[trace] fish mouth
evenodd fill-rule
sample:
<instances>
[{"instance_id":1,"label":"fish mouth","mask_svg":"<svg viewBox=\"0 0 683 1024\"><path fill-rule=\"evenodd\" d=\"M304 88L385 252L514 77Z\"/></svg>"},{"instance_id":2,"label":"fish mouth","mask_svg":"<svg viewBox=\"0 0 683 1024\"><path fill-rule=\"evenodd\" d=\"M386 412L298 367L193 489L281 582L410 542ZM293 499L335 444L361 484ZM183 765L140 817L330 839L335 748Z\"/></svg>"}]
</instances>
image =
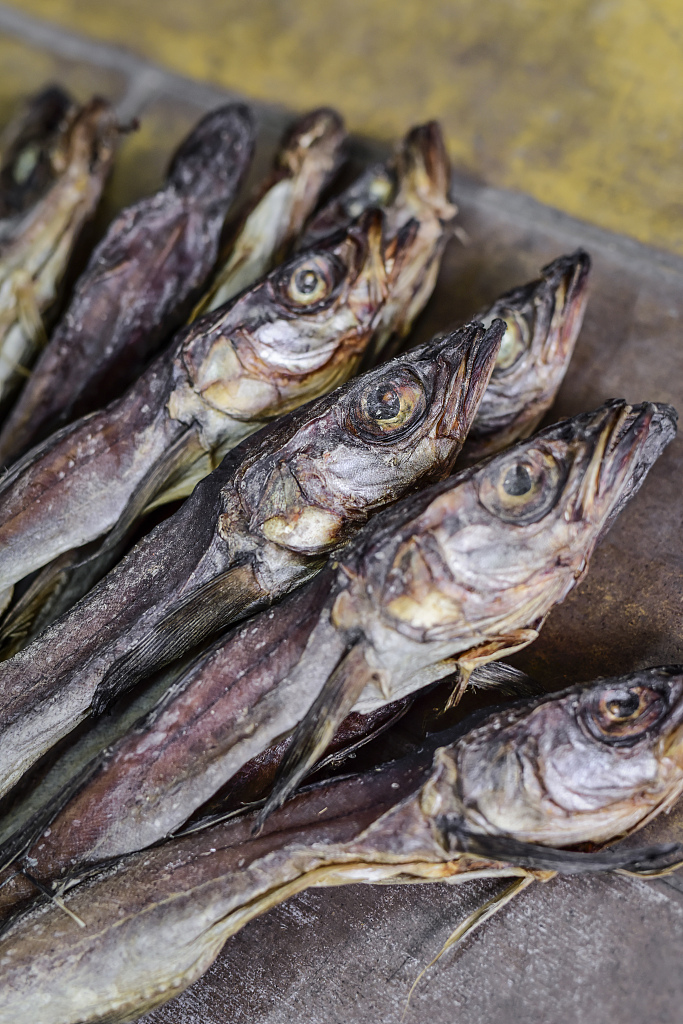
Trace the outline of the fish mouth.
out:
<instances>
[{"instance_id":1,"label":"fish mouth","mask_svg":"<svg viewBox=\"0 0 683 1024\"><path fill-rule=\"evenodd\" d=\"M448 368L448 380L442 384L437 378L437 387L444 387L446 395L436 432L437 437L452 437L455 431L463 443L467 436L493 372L506 325L502 319L495 319L488 328L476 321L459 330L457 344L453 346L453 335L446 336L441 345L432 352L435 360L441 358Z\"/></svg>"},{"instance_id":2,"label":"fish mouth","mask_svg":"<svg viewBox=\"0 0 683 1024\"><path fill-rule=\"evenodd\" d=\"M575 507L580 517L604 520L605 530L640 487L647 473L676 434L678 414L672 406L662 403L645 403L631 405L622 400L613 400L592 413L573 421L575 428L574 440L584 444L590 454L588 465L584 464Z\"/></svg>"},{"instance_id":3,"label":"fish mouth","mask_svg":"<svg viewBox=\"0 0 683 1024\"><path fill-rule=\"evenodd\" d=\"M298 174L304 161L309 158L312 151L319 151L322 158L333 155L341 145L346 135L342 117L332 108L322 107L312 111L296 122L284 137L279 163L293 174Z\"/></svg>"},{"instance_id":4,"label":"fish mouth","mask_svg":"<svg viewBox=\"0 0 683 1024\"><path fill-rule=\"evenodd\" d=\"M560 257L542 269L544 287L550 300L549 307L552 312L543 354L546 361L558 359L564 361L571 353L583 320L587 298L587 285L591 267L591 258L585 250L577 249L574 253Z\"/></svg>"},{"instance_id":5,"label":"fish mouth","mask_svg":"<svg viewBox=\"0 0 683 1024\"><path fill-rule=\"evenodd\" d=\"M587 283L591 267L591 258L585 250L579 249L573 253L561 256L542 268L540 278L528 284L514 289L501 297L492 308L492 315L509 316L518 321L523 319L525 329L531 336L529 348L534 358L548 364L564 363L570 355L582 323L587 297ZM498 375L503 376L515 371L520 364L514 362L507 371L499 368Z\"/></svg>"},{"instance_id":6,"label":"fish mouth","mask_svg":"<svg viewBox=\"0 0 683 1024\"><path fill-rule=\"evenodd\" d=\"M457 214L457 209L448 199L450 180L450 164L441 129L436 120L412 128L405 137L395 158L395 168L398 180L399 192L412 193L422 202L443 207L439 214L444 221L449 221Z\"/></svg>"},{"instance_id":7,"label":"fish mouth","mask_svg":"<svg viewBox=\"0 0 683 1024\"><path fill-rule=\"evenodd\" d=\"M345 234L352 247L348 260L350 285L349 303L353 308L355 316L362 322L366 321L367 313L379 312L389 293L389 288L384 241L384 214L380 209L372 208L363 213ZM400 246L400 239L396 238L393 245Z\"/></svg>"}]
</instances>

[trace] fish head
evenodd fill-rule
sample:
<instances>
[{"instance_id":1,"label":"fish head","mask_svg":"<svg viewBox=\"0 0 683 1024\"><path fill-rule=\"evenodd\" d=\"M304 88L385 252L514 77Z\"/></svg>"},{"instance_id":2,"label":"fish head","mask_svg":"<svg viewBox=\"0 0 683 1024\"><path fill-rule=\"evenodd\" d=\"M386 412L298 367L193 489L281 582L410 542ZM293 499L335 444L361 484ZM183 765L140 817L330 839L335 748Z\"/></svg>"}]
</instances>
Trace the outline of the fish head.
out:
<instances>
[{"instance_id":1,"label":"fish head","mask_svg":"<svg viewBox=\"0 0 683 1024\"><path fill-rule=\"evenodd\" d=\"M458 793L466 819L474 829L492 834L506 834L527 842L564 846L585 842L603 842L634 830L674 803L683 789L683 666L644 669L619 678L604 679L496 713L453 745L450 752L456 766Z\"/></svg>"},{"instance_id":2,"label":"fish head","mask_svg":"<svg viewBox=\"0 0 683 1024\"><path fill-rule=\"evenodd\" d=\"M480 318L487 324L495 318L502 318L507 326L492 379L473 426L468 447L470 459L481 458L503 449L515 441L531 433L553 401L568 366L582 322L587 298L587 285L591 263L589 255L581 249L574 253L558 258L543 269L540 278L501 296Z\"/></svg>"},{"instance_id":3,"label":"fish head","mask_svg":"<svg viewBox=\"0 0 683 1024\"><path fill-rule=\"evenodd\" d=\"M424 484L448 475L471 423L493 367L504 328L500 320L487 329L480 324L472 324L420 346L354 380L301 413L302 424L289 433L288 439L266 455L260 450L239 468L236 483L242 506L250 511L250 530L283 547L308 554L322 553L345 541L375 511Z\"/></svg>"},{"instance_id":4,"label":"fish head","mask_svg":"<svg viewBox=\"0 0 683 1024\"><path fill-rule=\"evenodd\" d=\"M416 126L407 133L394 157L393 168L397 183L396 195L392 203L391 224L395 231L412 217L421 218L427 209L431 210L444 222L450 222L457 210L448 198L450 183L450 165L441 128L438 122L432 121L422 125Z\"/></svg>"},{"instance_id":5,"label":"fish head","mask_svg":"<svg viewBox=\"0 0 683 1024\"><path fill-rule=\"evenodd\" d=\"M245 149L251 154L254 144L255 128L253 115L249 107L242 103L230 103L206 114L183 141L173 155L167 174L167 185L174 187L180 195L190 196L197 201L214 204L220 209L235 193L235 167L239 165L241 179L251 161L243 156Z\"/></svg>"},{"instance_id":6,"label":"fish head","mask_svg":"<svg viewBox=\"0 0 683 1024\"><path fill-rule=\"evenodd\" d=\"M432 640L459 646L461 650L522 630L539 628L550 608L564 598L585 572L596 541L640 485L646 473L676 432L676 412L669 406L650 403L634 406L616 399L596 410L561 422L387 512L375 532L352 547L348 558L344 557L351 592L361 595L355 602L359 624L379 617L386 627L422 643Z\"/></svg>"},{"instance_id":7,"label":"fish head","mask_svg":"<svg viewBox=\"0 0 683 1024\"><path fill-rule=\"evenodd\" d=\"M352 375L372 335L387 293L382 213L374 209L364 214L349 230L312 250L299 254L284 263L229 305L198 319L183 344L182 359L193 388L208 408L240 420L266 420L282 414L332 389Z\"/></svg>"},{"instance_id":8,"label":"fish head","mask_svg":"<svg viewBox=\"0 0 683 1024\"><path fill-rule=\"evenodd\" d=\"M343 119L335 109L322 107L312 111L297 120L286 133L277 155L277 165L293 176L297 176L307 164L316 169L318 175L325 178L335 169L339 162L341 148L346 138L346 134Z\"/></svg>"},{"instance_id":9,"label":"fish head","mask_svg":"<svg viewBox=\"0 0 683 1024\"><path fill-rule=\"evenodd\" d=\"M70 96L58 86L50 86L31 98L21 113L7 128L3 134L3 157L0 169L0 217L7 217L22 213L42 195L63 165L63 137L68 132L69 122L77 108Z\"/></svg>"},{"instance_id":10,"label":"fish head","mask_svg":"<svg viewBox=\"0 0 683 1024\"><path fill-rule=\"evenodd\" d=\"M390 339L404 338L433 291L443 253L458 208L449 199L450 167L441 130L436 121L413 128L407 135L395 157L392 169L396 180L395 194L386 209L389 267L389 297L382 314L382 320L373 343L373 358L377 356Z\"/></svg>"}]
</instances>

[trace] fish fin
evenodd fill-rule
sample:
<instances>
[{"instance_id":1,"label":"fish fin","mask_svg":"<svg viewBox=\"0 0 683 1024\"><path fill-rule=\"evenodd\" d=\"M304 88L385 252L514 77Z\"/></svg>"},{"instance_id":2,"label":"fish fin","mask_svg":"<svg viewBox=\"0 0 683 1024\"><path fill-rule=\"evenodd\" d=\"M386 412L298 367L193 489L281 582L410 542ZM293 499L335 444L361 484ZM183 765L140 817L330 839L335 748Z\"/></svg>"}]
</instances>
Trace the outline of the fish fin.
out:
<instances>
[{"instance_id":1,"label":"fish fin","mask_svg":"<svg viewBox=\"0 0 683 1024\"><path fill-rule=\"evenodd\" d=\"M683 844L675 843L628 849L616 849L594 852L573 851L523 842L508 836L481 834L469 831L462 818L452 818L445 816L438 819L437 825L448 847L490 859L527 868L553 872L569 875L619 870L641 875L657 874L671 870L683 864Z\"/></svg>"},{"instance_id":2,"label":"fish fin","mask_svg":"<svg viewBox=\"0 0 683 1024\"><path fill-rule=\"evenodd\" d=\"M376 673L368 664L365 658L365 647L356 642L346 653L328 678L307 712L294 730L289 746L277 773L271 793L257 817L253 832L257 834L270 814L281 806L326 749L342 721L351 710L367 685L376 682Z\"/></svg>"},{"instance_id":3,"label":"fish fin","mask_svg":"<svg viewBox=\"0 0 683 1024\"><path fill-rule=\"evenodd\" d=\"M470 685L481 690L495 690L504 696L518 699L544 695L548 692L539 682L523 672L504 662L498 661L492 661L474 668L470 676Z\"/></svg>"},{"instance_id":4,"label":"fish fin","mask_svg":"<svg viewBox=\"0 0 683 1024\"><path fill-rule=\"evenodd\" d=\"M424 975L448 950L493 916L536 879L532 874L517 878L500 892L487 900L463 921L450 935L438 953L422 970L415 980L409 992L401 1020L405 1018L413 992Z\"/></svg>"},{"instance_id":5,"label":"fish fin","mask_svg":"<svg viewBox=\"0 0 683 1024\"><path fill-rule=\"evenodd\" d=\"M93 695L91 709L93 714L102 714L115 699L135 682L151 672L177 659L217 632L268 603L268 595L260 586L250 562L233 566L193 591L153 627L147 635L121 658L111 666L98 685Z\"/></svg>"}]
</instances>

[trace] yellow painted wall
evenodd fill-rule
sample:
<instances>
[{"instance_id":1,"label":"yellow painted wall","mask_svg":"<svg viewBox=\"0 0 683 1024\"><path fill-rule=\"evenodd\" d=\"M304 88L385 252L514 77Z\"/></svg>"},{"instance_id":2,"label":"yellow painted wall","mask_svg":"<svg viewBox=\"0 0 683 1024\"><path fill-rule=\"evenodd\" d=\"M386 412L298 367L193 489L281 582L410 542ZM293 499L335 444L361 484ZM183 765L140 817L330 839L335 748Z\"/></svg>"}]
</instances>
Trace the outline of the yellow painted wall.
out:
<instances>
[{"instance_id":1,"label":"yellow painted wall","mask_svg":"<svg viewBox=\"0 0 683 1024\"><path fill-rule=\"evenodd\" d=\"M16 0L16 7L79 32L125 46L176 71L217 83L255 98L278 101L298 110L321 102L339 106L353 130L386 138L399 135L409 123L437 116L444 124L455 166L480 180L528 192L542 201L600 225L683 253L683 0L300 0Z\"/></svg>"}]
</instances>

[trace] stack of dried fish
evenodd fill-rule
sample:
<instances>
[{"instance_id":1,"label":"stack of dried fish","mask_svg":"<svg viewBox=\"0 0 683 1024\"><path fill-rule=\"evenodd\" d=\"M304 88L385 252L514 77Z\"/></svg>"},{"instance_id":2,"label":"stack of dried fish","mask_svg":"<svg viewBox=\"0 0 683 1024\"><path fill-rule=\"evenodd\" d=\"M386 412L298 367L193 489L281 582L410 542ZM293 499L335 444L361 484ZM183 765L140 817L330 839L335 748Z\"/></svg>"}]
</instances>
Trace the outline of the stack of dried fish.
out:
<instances>
[{"instance_id":1,"label":"stack of dried fish","mask_svg":"<svg viewBox=\"0 0 683 1024\"><path fill-rule=\"evenodd\" d=\"M683 788L683 675L678 668L655 669L522 703L432 737L416 752L370 773L325 781L292 796L304 777L331 756L343 758L409 712L417 694L450 677L449 706L457 704L472 675L482 687L523 693L529 682L491 663L534 642L548 614L584 576L594 548L676 433L676 413L669 405L615 401L532 434L557 394L582 324L590 259L582 250L555 260L532 282L504 294L475 321L348 378L398 347L432 292L454 217L446 152L435 122L411 130L388 163L373 167L315 212L340 162L345 130L335 111L315 110L296 122L282 140L271 176L224 232L224 220L251 157L254 127L248 109L232 104L205 117L176 153L164 189L121 214L99 245L0 440L4 460L44 437L13 466L0 485L0 587L7 610L0 631L6 661L0 667L0 793L12 795L0 827L0 951L5 989L0 1021L128 1021L176 994L208 968L228 936L253 916L310 885L501 876L517 879L477 921L531 882L562 872L628 870L645 875L669 870L683 859L679 846L581 854L563 847L611 842L670 806ZM44 158L25 144L10 152L8 167L30 166L24 195L8 187L4 206L16 216L45 192ZM181 497L188 500L147 534L138 524L148 511ZM207 807L231 816L246 790L259 793L259 807L228 822L207 815ZM450 476L463 445L467 467ZM41 130L54 133L55 116L44 115Z\"/></svg>"}]
</instances>

